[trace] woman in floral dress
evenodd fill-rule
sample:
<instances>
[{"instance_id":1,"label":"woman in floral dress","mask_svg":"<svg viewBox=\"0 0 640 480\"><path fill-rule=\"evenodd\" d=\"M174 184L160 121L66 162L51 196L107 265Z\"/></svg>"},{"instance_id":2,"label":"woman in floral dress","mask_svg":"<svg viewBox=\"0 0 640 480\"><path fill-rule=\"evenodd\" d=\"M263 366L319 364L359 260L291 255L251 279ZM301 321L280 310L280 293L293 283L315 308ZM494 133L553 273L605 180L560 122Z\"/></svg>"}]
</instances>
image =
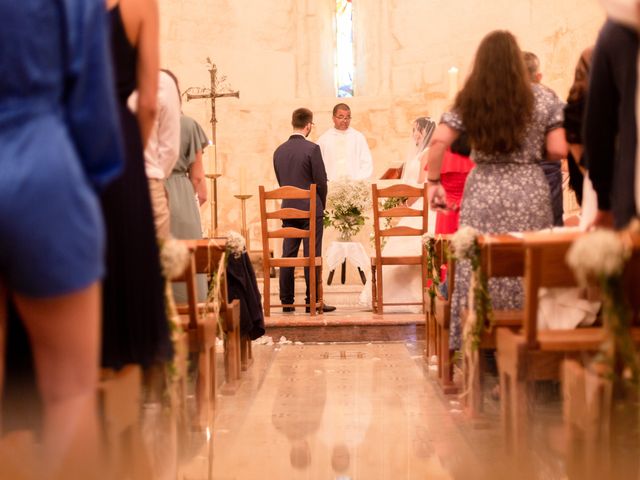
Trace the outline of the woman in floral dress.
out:
<instances>
[{"instance_id":1,"label":"woman in floral dress","mask_svg":"<svg viewBox=\"0 0 640 480\"><path fill-rule=\"evenodd\" d=\"M562 127L563 105L544 87L529 82L523 61L522 54L513 35L506 31L493 31L485 37L478 48L473 68L463 88L457 96L452 110L444 114L432 140L428 162L429 197L432 208L441 209L446 206L446 196L439 179L444 152L463 131L468 134L472 148L472 156L476 165L467 178L461 207L460 226L470 226L483 233L500 233L538 230L552 226L552 220L549 187L539 163L543 158L558 161L566 156L567 148ZM460 313L467 305L470 271L469 262L460 262L456 274L456 283L453 295L450 348L459 349L462 343ZM521 278L491 279L489 286L494 308L521 308L523 294Z\"/></svg>"}]
</instances>

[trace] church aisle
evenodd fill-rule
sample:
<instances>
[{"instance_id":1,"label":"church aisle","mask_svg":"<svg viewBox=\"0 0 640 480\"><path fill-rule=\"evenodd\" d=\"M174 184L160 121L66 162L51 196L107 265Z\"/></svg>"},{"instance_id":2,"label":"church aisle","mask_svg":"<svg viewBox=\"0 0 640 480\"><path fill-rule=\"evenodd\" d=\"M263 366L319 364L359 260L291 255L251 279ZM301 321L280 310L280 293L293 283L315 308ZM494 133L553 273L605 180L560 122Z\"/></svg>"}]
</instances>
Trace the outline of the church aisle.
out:
<instances>
[{"instance_id":1,"label":"church aisle","mask_svg":"<svg viewBox=\"0 0 640 480\"><path fill-rule=\"evenodd\" d=\"M466 421L451 402L455 397L443 397L423 369L418 344L401 342L397 343L254 345L255 363L235 395L218 397L215 427L212 434L213 470L209 475L209 448L206 444L182 471L180 478L185 480L277 479L425 479L481 478L480 455L486 468L491 451L499 451L495 429L475 429L470 436L463 425Z\"/></svg>"}]
</instances>

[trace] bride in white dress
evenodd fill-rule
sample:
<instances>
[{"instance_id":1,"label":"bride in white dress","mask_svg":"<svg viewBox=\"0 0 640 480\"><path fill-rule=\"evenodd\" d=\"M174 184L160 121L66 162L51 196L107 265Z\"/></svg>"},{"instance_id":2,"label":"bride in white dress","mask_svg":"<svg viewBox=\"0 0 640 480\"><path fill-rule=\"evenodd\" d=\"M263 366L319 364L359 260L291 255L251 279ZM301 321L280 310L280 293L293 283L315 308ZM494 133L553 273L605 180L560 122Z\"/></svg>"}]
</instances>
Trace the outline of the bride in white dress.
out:
<instances>
[{"instance_id":1,"label":"bride in white dress","mask_svg":"<svg viewBox=\"0 0 640 480\"><path fill-rule=\"evenodd\" d=\"M382 272L384 303L408 303L421 302L423 297L422 291L421 266L383 266ZM412 136L415 147L413 152L403 166L402 175L399 182L416 186L422 187L427 174L424 170L426 164L428 145L436 125L430 117L419 117L413 123ZM390 237L382 250L382 256L419 255L422 247L420 237ZM401 305L397 306L385 306L385 312L421 313L422 309L420 305ZM408 217L401 220L398 225L422 228L422 217ZM361 301L371 307L371 297L370 285L366 285L362 293ZM436 217L429 212L429 231L434 231ZM417 209L422 209L422 199L417 199L410 207Z\"/></svg>"}]
</instances>

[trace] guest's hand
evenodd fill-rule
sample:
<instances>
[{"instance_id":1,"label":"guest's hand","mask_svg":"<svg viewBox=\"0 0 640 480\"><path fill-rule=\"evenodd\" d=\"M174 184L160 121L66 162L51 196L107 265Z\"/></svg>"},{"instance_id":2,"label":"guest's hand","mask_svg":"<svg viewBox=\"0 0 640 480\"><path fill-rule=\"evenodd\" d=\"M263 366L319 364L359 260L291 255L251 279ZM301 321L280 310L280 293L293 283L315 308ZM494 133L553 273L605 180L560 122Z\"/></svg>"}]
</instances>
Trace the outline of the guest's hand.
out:
<instances>
[{"instance_id":1,"label":"guest's hand","mask_svg":"<svg viewBox=\"0 0 640 480\"><path fill-rule=\"evenodd\" d=\"M444 189L440 183L434 184L429 183L428 188L428 197L431 210L440 211L447 211L446 193Z\"/></svg>"}]
</instances>

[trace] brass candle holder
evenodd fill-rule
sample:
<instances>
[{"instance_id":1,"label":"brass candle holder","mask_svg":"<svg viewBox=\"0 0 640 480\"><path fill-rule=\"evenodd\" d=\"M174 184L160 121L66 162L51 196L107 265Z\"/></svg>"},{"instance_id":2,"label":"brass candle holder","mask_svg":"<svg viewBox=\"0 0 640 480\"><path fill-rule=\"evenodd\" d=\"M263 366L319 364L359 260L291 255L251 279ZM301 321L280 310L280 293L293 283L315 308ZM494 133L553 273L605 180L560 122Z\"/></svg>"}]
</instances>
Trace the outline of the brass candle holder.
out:
<instances>
[{"instance_id":1,"label":"brass candle holder","mask_svg":"<svg viewBox=\"0 0 640 480\"><path fill-rule=\"evenodd\" d=\"M209 179L210 183L210 191L211 193L209 197L210 215L210 219L209 238L214 238L217 234L218 225L217 204L217 179L223 175L219 173L214 173L212 174L205 174L205 177Z\"/></svg>"},{"instance_id":2,"label":"brass candle holder","mask_svg":"<svg viewBox=\"0 0 640 480\"><path fill-rule=\"evenodd\" d=\"M233 196L241 201L241 234L245 239L247 252L251 251L250 250L250 240L246 222L246 201L254 195L248 194L238 194Z\"/></svg>"}]
</instances>

